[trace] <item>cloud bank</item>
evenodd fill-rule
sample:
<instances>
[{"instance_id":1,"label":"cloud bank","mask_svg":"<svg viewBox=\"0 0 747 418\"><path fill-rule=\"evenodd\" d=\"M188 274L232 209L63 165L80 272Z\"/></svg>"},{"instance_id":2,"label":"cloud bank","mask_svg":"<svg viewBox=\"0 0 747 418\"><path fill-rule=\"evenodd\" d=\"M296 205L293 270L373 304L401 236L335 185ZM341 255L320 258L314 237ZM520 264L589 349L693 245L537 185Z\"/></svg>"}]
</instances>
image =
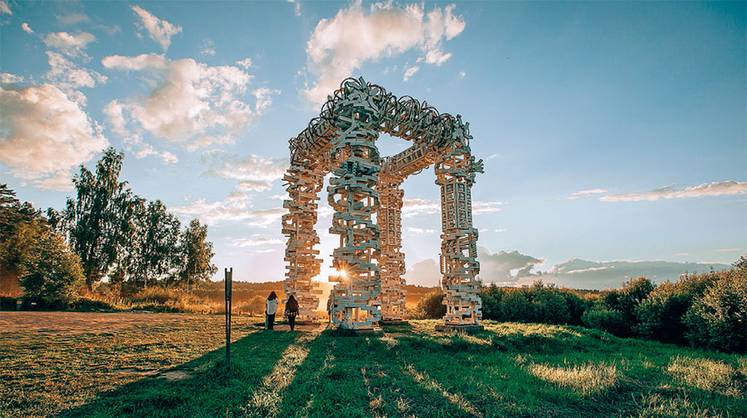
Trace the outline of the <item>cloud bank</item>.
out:
<instances>
[{"instance_id":1,"label":"cloud bank","mask_svg":"<svg viewBox=\"0 0 747 418\"><path fill-rule=\"evenodd\" d=\"M102 61L103 67L113 70L137 72L151 88L149 94L110 102L106 110L114 132L123 137L128 145L135 147L142 145L144 132L173 144L178 144L192 151L215 144L232 144L247 125L257 120L270 105L274 91L264 88L248 89L253 76L238 66L210 66L191 59L170 60L162 55L143 54L136 56L107 56ZM254 105L250 104L249 97L253 97Z\"/></svg>"},{"instance_id":2,"label":"cloud bank","mask_svg":"<svg viewBox=\"0 0 747 418\"><path fill-rule=\"evenodd\" d=\"M316 82L303 91L305 96L312 104L321 104L338 86L343 79L350 76L366 62L401 54L410 50L419 50L418 63L440 65L450 59L451 54L443 51L443 43L459 35L465 29L466 24L463 18L454 14L455 5L436 7L426 13L422 4L412 4L400 7L390 2L373 4L368 11L364 10L361 1L356 1L348 7L339 11L333 18L320 20L314 30L307 44L306 50L309 68L317 77ZM405 79L412 77L418 70L418 65L407 68Z\"/></svg>"},{"instance_id":3,"label":"cloud bank","mask_svg":"<svg viewBox=\"0 0 747 418\"><path fill-rule=\"evenodd\" d=\"M50 84L45 84L17 89L0 88L0 132L0 162L9 167L13 175L42 189L69 190L73 187L70 182L70 169L88 161L97 153L104 149L108 144L99 127L82 109L79 103L72 100L59 88Z\"/></svg>"},{"instance_id":4,"label":"cloud bank","mask_svg":"<svg viewBox=\"0 0 747 418\"><path fill-rule=\"evenodd\" d=\"M676 188L672 186L665 187L642 193L614 194L601 197L599 201L608 202L625 202L654 201L662 199L672 199L693 198L713 196L735 195L747 193L747 182L731 181L723 181L719 182L706 183L694 186L682 188Z\"/></svg>"}]
</instances>

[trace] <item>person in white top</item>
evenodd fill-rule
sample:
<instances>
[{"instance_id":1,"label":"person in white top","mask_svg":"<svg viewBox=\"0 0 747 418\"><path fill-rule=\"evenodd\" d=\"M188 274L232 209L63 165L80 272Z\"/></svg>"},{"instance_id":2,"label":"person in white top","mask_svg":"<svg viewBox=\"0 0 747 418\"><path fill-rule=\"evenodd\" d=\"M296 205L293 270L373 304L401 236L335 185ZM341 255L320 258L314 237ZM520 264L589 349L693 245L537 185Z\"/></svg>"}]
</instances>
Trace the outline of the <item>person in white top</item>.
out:
<instances>
[{"instance_id":1,"label":"person in white top","mask_svg":"<svg viewBox=\"0 0 747 418\"><path fill-rule=\"evenodd\" d=\"M278 299L276 294L273 290L268 297L266 301L266 324L268 330L274 330L274 325L275 315L277 311L278 307Z\"/></svg>"}]
</instances>

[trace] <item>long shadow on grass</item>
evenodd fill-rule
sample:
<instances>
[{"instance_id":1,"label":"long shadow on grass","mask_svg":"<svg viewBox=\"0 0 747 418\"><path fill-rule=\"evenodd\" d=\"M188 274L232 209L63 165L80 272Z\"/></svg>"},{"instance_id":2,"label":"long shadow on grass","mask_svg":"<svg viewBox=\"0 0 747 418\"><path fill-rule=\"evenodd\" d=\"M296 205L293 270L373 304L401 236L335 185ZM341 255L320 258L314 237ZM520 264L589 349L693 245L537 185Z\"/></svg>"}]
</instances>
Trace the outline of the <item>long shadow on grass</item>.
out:
<instances>
[{"instance_id":1,"label":"long shadow on grass","mask_svg":"<svg viewBox=\"0 0 747 418\"><path fill-rule=\"evenodd\" d=\"M464 400L485 416L583 416L603 412L609 413L626 409L631 405L621 405L625 392L615 389L592 397L579 394L573 390L549 383L531 374L526 367L529 363L559 363L576 355L587 356L583 361L600 362L608 361L602 348L603 342L598 345L586 335L573 332L561 332L556 335L547 336L531 334L497 332L486 330L475 335L459 335L420 333L399 338L396 355L430 386Z\"/></svg>"},{"instance_id":2,"label":"long shadow on grass","mask_svg":"<svg viewBox=\"0 0 747 418\"><path fill-rule=\"evenodd\" d=\"M242 413L241 408L247 403L255 389L261 385L263 377L270 373L284 351L297 337L298 333L290 333L258 331L232 343L231 370L226 367L223 348L211 352L199 358L174 368L163 374L173 378L149 377L123 386L113 391L100 394L88 404L60 413L62 417L94 416L99 417L146 416L150 417L199 416L233 416Z\"/></svg>"},{"instance_id":3,"label":"long shadow on grass","mask_svg":"<svg viewBox=\"0 0 747 418\"><path fill-rule=\"evenodd\" d=\"M396 340L371 336L339 337L325 331L311 344L309 352L303 364L298 368L295 378L283 394L279 416L299 416L318 417L341 416L350 417L395 416L461 417L470 415L436 392L425 389L408 373L396 356L397 344Z\"/></svg>"}]
</instances>

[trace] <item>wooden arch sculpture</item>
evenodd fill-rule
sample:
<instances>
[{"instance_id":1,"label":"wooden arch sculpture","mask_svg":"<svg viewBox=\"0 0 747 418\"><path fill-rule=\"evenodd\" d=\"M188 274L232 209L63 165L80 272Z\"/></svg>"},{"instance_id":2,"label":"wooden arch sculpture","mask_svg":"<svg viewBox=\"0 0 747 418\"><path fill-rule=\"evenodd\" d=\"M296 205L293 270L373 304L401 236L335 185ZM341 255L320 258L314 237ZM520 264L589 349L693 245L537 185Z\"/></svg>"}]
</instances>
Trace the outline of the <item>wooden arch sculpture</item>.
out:
<instances>
[{"instance_id":1,"label":"wooden arch sculpture","mask_svg":"<svg viewBox=\"0 0 747 418\"><path fill-rule=\"evenodd\" d=\"M440 185L442 225L440 267L447 311L444 320L446 326L475 326L481 319L476 245L478 233L472 224L471 189L477 172L483 172L483 160L475 161L469 150L469 123L463 123L460 115L440 114L435 108L408 96L398 98L381 87L363 79L347 78L322 107L320 116L311 120L307 128L290 140L290 166L283 179L289 196L283 206L289 211L282 218L282 233L287 236L285 293L296 297L300 306L300 319L315 320L320 293L312 279L319 274L322 261L314 247L320 241L314 227L317 221L317 199L327 172L332 174L328 188L328 201L334 212L330 233L340 235L339 245L333 252L333 266L340 274L329 279L336 284L331 293L330 312L332 324L343 329L371 329L381 320L401 320L405 314L404 281L405 266L401 243L401 213L404 193L400 186L407 177L435 164L436 184ZM393 156L381 158L375 144L380 131L412 142L412 146Z\"/></svg>"}]
</instances>

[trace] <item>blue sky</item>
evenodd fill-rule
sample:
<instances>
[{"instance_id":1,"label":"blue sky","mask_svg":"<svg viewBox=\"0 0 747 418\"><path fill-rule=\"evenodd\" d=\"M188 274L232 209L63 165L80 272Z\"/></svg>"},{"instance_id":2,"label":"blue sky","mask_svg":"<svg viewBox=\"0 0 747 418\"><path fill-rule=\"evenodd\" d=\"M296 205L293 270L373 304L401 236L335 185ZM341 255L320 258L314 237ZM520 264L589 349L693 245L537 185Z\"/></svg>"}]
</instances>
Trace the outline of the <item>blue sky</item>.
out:
<instances>
[{"instance_id":1,"label":"blue sky","mask_svg":"<svg viewBox=\"0 0 747 418\"><path fill-rule=\"evenodd\" d=\"M528 263L545 272L569 259L730 263L747 251L747 159L744 3L498 2L443 3L251 2L25 2L0 0L0 69L3 91L0 124L0 178L37 207L63 207L77 164L92 165L104 147L111 144L127 153L123 175L135 192L150 199L161 199L185 220L195 215L209 224L219 267L233 266L241 280L263 281L283 278L283 241L279 225L283 192L280 176L287 162L287 142L318 113L320 98L346 75L362 76L398 95L411 95L470 122L474 155L485 160L485 174L479 176L473 193L480 246L491 267L481 275L485 281L507 282ZM438 251L438 192L431 169L404 183L407 201L402 235L408 266L431 268ZM327 234L330 217L323 209L319 225L326 273L335 239ZM405 149L406 142L383 136L378 143L384 155ZM513 251L529 257L518 261L500 258Z\"/></svg>"}]
</instances>

